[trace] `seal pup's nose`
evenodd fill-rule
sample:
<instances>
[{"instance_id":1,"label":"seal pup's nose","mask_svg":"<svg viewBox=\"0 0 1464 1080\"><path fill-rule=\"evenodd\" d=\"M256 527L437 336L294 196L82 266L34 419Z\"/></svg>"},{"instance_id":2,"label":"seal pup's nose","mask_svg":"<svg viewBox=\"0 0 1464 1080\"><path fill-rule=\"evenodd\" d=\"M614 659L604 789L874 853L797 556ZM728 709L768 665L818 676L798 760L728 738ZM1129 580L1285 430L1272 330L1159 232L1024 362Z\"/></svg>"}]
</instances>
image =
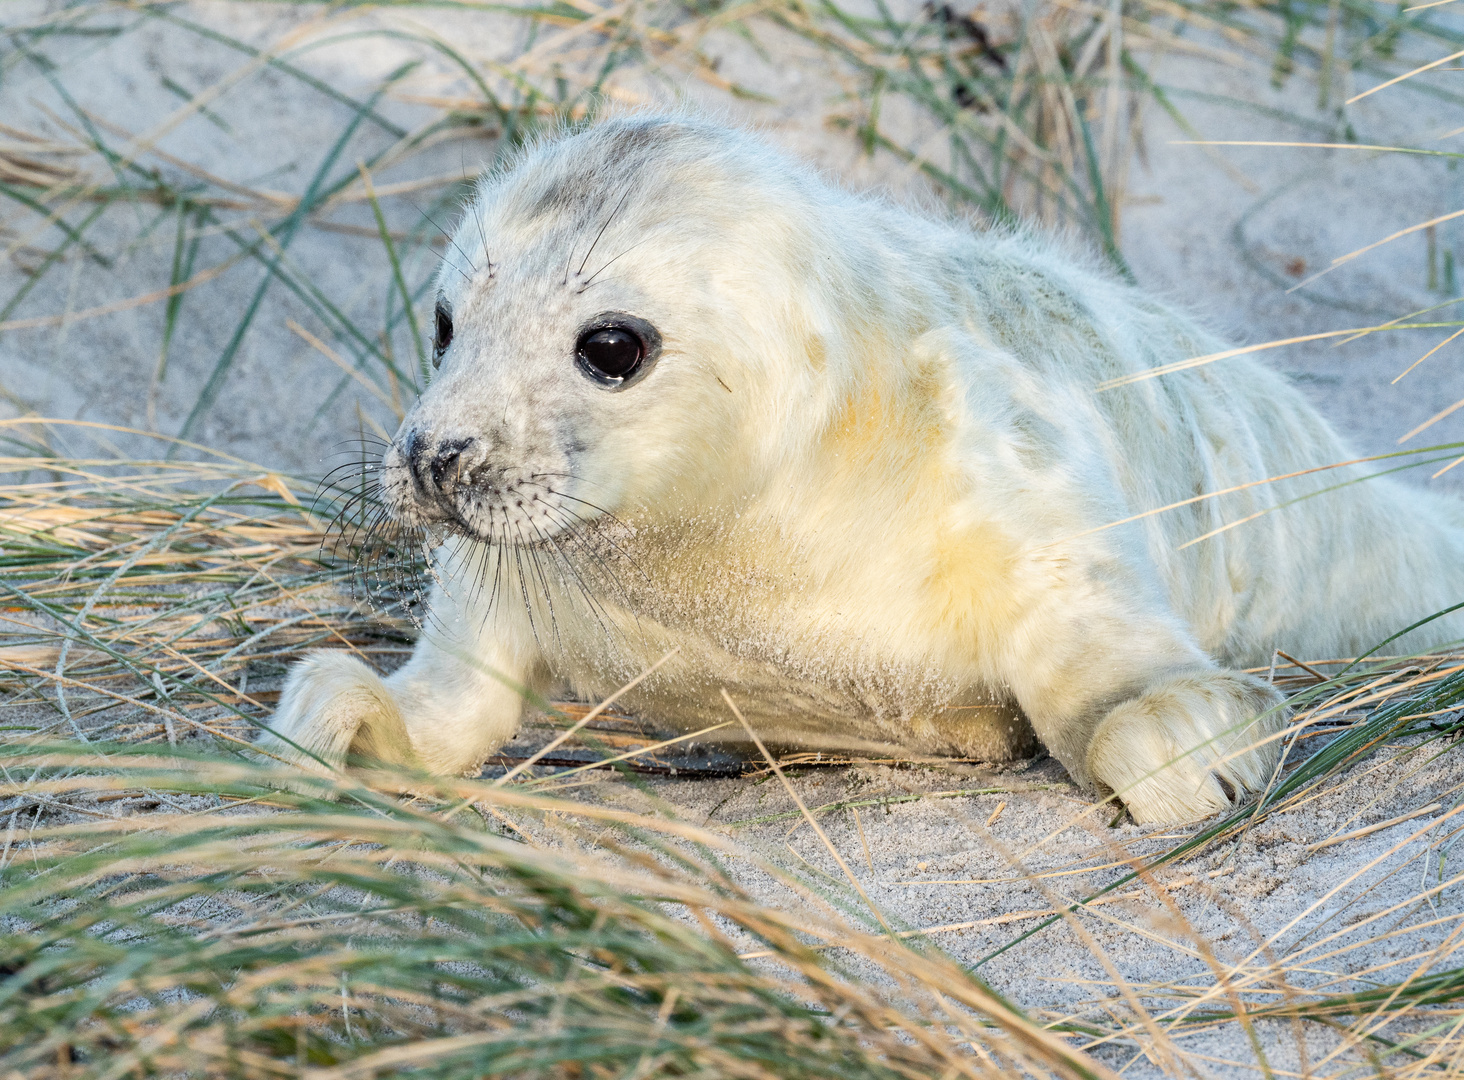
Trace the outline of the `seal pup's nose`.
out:
<instances>
[{"instance_id":1,"label":"seal pup's nose","mask_svg":"<svg viewBox=\"0 0 1464 1080\"><path fill-rule=\"evenodd\" d=\"M461 481L462 453L475 441L471 438L445 440L435 443L414 432L408 436L405 451L411 473L420 491L429 498L443 498L451 495Z\"/></svg>"}]
</instances>

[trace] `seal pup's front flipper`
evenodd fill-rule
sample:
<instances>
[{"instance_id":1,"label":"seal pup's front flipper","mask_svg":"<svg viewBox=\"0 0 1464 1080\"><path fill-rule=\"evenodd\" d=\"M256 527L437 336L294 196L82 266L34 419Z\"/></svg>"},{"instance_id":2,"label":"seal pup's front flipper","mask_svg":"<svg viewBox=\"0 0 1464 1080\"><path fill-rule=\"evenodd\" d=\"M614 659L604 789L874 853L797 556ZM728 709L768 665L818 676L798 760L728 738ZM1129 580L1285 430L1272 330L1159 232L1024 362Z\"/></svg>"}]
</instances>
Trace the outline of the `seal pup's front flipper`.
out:
<instances>
[{"instance_id":1,"label":"seal pup's front flipper","mask_svg":"<svg viewBox=\"0 0 1464 1080\"><path fill-rule=\"evenodd\" d=\"M419 641L408 663L384 679L358 658L340 649L313 652L291 669L277 711L257 745L274 755L325 775L349 765L378 765L449 776L471 773L518 730L524 707L524 693L537 687L541 665L532 646L521 647L515 635L503 633L475 642L470 652L455 636L429 630ZM454 606L439 596L437 612L451 619ZM470 616L455 621L471 625Z\"/></svg>"}]
</instances>

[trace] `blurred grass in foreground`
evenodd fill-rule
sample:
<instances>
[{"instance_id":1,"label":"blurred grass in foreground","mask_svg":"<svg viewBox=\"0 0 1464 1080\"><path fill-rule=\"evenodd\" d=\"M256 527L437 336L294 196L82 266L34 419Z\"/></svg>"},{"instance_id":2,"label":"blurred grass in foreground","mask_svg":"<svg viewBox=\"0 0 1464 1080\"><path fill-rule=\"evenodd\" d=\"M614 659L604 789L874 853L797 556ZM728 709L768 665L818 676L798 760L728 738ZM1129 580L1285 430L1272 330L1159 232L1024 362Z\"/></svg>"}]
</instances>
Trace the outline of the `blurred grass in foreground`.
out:
<instances>
[{"instance_id":1,"label":"blurred grass in foreground","mask_svg":"<svg viewBox=\"0 0 1464 1080\"><path fill-rule=\"evenodd\" d=\"M1031 1075L1093 1078L1112 1075L996 997L948 960L852 923L816 893L784 880L804 902L793 915L759 904L722 868L724 859L746 857L723 837L676 823L541 799L475 781L429 781L430 799L403 802L370 783L307 782L297 795L268 786L300 775L214 759L169 760L158 753L8 747L0 764L34 776L24 787L33 798L167 791L170 807L150 815L40 828L0 877L0 909L12 931L0 937L0 1062L29 1076L218 1075L422 1076L997 1077L1014 1068ZM837 943L839 957L815 950Z\"/></svg>"}]
</instances>

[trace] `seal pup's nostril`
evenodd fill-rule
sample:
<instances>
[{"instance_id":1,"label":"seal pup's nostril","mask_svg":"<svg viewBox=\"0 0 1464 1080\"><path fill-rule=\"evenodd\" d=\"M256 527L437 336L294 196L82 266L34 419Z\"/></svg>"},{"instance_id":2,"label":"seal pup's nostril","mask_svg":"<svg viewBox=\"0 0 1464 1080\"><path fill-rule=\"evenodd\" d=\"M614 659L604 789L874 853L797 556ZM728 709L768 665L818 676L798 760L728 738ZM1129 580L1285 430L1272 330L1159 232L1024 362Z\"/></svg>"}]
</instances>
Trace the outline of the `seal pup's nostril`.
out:
<instances>
[{"instance_id":1,"label":"seal pup's nostril","mask_svg":"<svg viewBox=\"0 0 1464 1080\"><path fill-rule=\"evenodd\" d=\"M416 430L412 430L406 435L401 448L401 453L405 461L410 474L419 488L425 487L424 464L423 460L428 444L426 439Z\"/></svg>"},{"instance_id":2,"label":"seal pup's nostril","mask_svg":"<svg viewBox=\"0 0 1464 1080\"><path fill-rule=\"evenodd\" d=\"M404 439L401 451L420 496L430 499L448 495L456 488L461 478L463 452L477 440L470 438L443 440L435 444L418 432L412 431Z\"/></svg>"},{"instance_id":3,"label":"seal pup's nostril","mask_svg":"<svg viewBox=\"0 0 1464 1080\"><path fill-rule=\"evenodd\" d=\"M469 438L445 441L439 445L428 466L433 487L440 493L445 494L455 488L460 478L460 472L462 453L474 440Z\"/></svg>"}]
</instances>

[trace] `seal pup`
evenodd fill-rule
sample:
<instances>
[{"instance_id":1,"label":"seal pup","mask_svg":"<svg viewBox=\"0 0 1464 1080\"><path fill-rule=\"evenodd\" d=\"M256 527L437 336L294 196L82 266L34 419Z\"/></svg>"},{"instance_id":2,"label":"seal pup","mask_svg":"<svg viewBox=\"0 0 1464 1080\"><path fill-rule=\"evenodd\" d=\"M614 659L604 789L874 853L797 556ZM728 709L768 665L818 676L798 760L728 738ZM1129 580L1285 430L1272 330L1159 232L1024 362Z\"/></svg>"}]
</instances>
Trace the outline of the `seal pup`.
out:
<instances>
[{"instance_id":1,"label":"seal pup","mask_svg":"<svg viewBox=\"0 0 1464 1080\"><path fill-rule=\"evenodd\" d=\"M525 691L565 685L591 699L611 694L675 647L675 655L621 699L634 710L695 730L731 719L719 694L725 687L768 742L836 748L894 746L996 759L1030 752L1033 734L1080 783L1121 798L1138 822L1182 822L1206 816L1265 786L1278 757L1281 694L1240 669L1268 663L1277 647L1311 656L1350 656L1464 597L1464 533L1459 505L1381 479L1340 487L1350 470L1253 483L1349 459L1349 450L1292 386L1243 357L1101 390L1102 384L1224 347L1191 319L1046 240L1023 231L974 230L840 189L746 133L681 116L634 115L544 140L479 182L438 276L434 379L400 426L378 470L380 498L394 521L437 537L430 620L408 663L384 680L346 652L316 652L291 670L272 728L329 764L362 757L452 774L474 770L518 729ZM1398 644L1415 649L1462 635L1459 620L1436 620Z\"/></svg>"}]
</instances>

